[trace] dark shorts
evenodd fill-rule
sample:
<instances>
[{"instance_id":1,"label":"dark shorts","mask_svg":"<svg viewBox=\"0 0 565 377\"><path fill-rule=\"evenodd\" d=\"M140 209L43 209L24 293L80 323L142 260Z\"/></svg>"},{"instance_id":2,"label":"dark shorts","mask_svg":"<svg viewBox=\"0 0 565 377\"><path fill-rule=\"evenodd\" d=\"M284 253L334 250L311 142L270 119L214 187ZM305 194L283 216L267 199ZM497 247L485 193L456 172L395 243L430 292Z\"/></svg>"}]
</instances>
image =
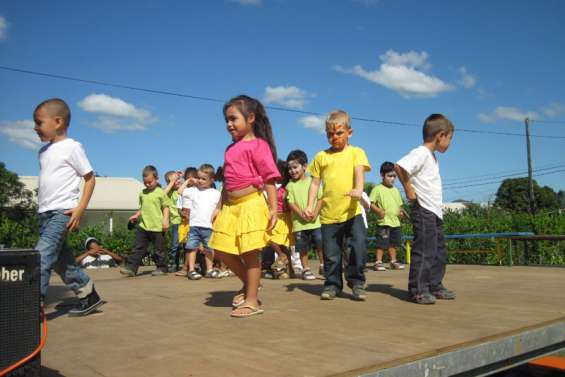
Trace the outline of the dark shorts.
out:
<instances>
[{"instance_id":1,"label":"dark shorts","mask_svg":"<svg viewBox=\"0 0 565 377\"><path fill-rule=\"evenodd\" d=\"M316 228L314 229L304 230L293 233L295 240L295 248L296 252L303 253L307 252L311 249L322 249L322 237L321 228Z\"/></svg>"},{"instance_id":2,"label":"dark shorts","mask_svg":"<svg viewBox=\"0 0 565 377\"><path fill-rule=\"evenodd\" d=\"M383 249L393 248L397 248L401 246L401 227L379 226L378 225L376 233L376 248Z\"/></svg>"}]
</instances>

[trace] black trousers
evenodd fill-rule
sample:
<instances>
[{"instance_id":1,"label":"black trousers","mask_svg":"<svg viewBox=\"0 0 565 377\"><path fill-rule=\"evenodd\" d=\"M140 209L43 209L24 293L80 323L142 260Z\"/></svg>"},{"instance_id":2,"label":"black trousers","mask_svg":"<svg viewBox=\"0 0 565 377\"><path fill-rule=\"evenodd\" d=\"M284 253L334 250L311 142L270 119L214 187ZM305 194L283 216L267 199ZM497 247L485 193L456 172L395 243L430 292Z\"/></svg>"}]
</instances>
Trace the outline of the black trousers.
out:
<instances>
[{"instance_id":1,"label":"black trousers","mask_svg":"<svg viewBox=\"0 0 565 377\"><path fill-rule=\"evenodd\" d=\"M127 258L127 264L136 269L140 266L142 259L147 252L149 244L153 244L154 250L154 256L153 258L158 268L167 269L167 255L164 243L164 236L162 232L153 232L144 230L137 226L135 245L131 253Z\"/></svg>"},{"instance_id":2,"label":"black trousers","mask_svg":"<svg viewBox=\"0 0 565 377\"><path fill-rule=\"evenodd\" d=\"M437 215L415 203L411 209L411 217L414 235L414 240L411 257L408 287L409 293L412 295L427 293L441 289L443 287L442 282L446 271L447 255L447 250L442 221Z\"/></svg>"}]
</instances>

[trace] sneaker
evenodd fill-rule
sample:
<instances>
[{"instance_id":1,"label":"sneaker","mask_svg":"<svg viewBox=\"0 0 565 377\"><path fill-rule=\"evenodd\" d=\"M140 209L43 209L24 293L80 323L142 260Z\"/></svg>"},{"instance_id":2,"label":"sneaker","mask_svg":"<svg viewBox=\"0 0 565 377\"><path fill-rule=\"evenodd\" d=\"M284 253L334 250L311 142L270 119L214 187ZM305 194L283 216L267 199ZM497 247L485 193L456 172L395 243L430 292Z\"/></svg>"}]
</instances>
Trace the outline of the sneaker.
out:
<instances>
[{"instance_id":1,"label":"sneaker","mask_svg":"<svg viewBox=\"0 0 565 377\"><path fill-rule=\"evenodd\" d=\"M365 288L362 286L353 286L352 291L353 296L354 300L361 301L365 301L367 297Z\"/></svg>"},{"instance_id":2,"label":"sneaker","mask_svg":"<svg viewBox=\"0 0 565 377\"><path fill-rule=\"evenodd\" d=\"M383 261L377 261L374 266L374 270L377 271L386 271L386 268L382 262Z\"/></svg>"},{"instance_id":3,"label":"sneaker","mask_svg":"<svg viewBox=\"0 0 565 377\"><path fill-rule=\"evenodd\" d=\"M456 298L456 294L455 292L445 288L441 288L441 289L434 291L430 292L436 299L445 300L452 300Z\"/></svg>"},{"instance_id":4,"label":"sneaker","mask_svg":"<svg viewBox=\"0 0 565 377\"><path fill-rule=\"evenodd\" d=\"M391 270L401 270L405 269L405 265L395 260L396 261L391 261L389 266Z\"/></svg>"},{"instance_id":5,"label":"sneaker","mask_svg":"<svg viewBox=\"0 0 565 377\"><path fill-rule=\"evenodd\" d=\"M68 316L84 316L90 313L105 303L105 301L101 300L94 288L93 288L91 293L85 297L80 299L77 305L68 312Z\"/></svg>"},{"instance_id":6,"label":"sneaker","mask_svg":"<svg viewBox=\"0 0 565 377\"><path fill-rule=\"evenodd\" d=\"M333 300L337 295L337 293L336 288L332 286L327 286L329 287L324 287L320 297L321 300Z\"/></svg>"},{"instance_id":7,"label":"sneaker","mask_svg":"<svg viewBox=\"0 0 565 377\"><path fill-rule=\"evenodd\" d=\"M275 278L278 279L289 279L290 276L289 275L287 272L283 272L279 274L277 274L279 275L275 274Z\"/></svg>"},{"instance_id":8,"label":"sneaker","mask_svg":"<svg viewBox=\"0 0 565 377\"><path fill-rule=\"evenodd\" d=\"M207 271L204 276L206 278L210 278L215 279L219 278L220 273L221 272L216 269L212 269L212 270Z\"/></svg>"},{"instance_id":9,"label":"sneaker","mask_svg":"<svg viewBox=\"0 0 565 377\"><path fill-rule=\"evenodd\" d=\"M188 272L187 276L189 280L200 280L202 277L203 276L199 273L193 270Z\"/></svg>"},{"instance_id":10,"label":"sneaker","mask_svg":"<svg viewBox=\"0 0 565 377\"><path fill-rule=\"evenodd\" d=\"M120 269L120 273L129 277L135 277L137 272L132 266L128 265L123 265Z\"/></svg>"},{"instance_id":11,"label":"sneaker","mask_svg":"<svg viewBox=\"0 0 565 377\"><path fill-rule=\"evenodd\" d=\"M302 278L304 280L315 280L316 278L315 276L310 269L305 269L304 271L303 269Z\"/></svg>"},{"instance_id":12,"label":"sneaker","mask_svg":"<svg viewBox=\"0 0 565 377\"><path fill-rule=\"evenodd\" d=\"M425 305L435 304L436 300L434 296L432 294L428 293L424 293L422 294L418 294L411 297L410 300L414 302L415 303Z\"/></svg>"},{"instance_id":13,"label":"sneaker","mask_svg":"<svg viewBox=\"0 0 565 377\"><path fill-rule=\"evenodd\" d=\"M152 271L151 275L154 276L164 276L168 273L166 269L160 268L156 268L156 269Z\"/></svg>"},{"instance_id":14,"label":"sneaker","mask_svg":"<svg viewBox=\"0 0 565 377\"><path fill-rule=\"evenodd\" d=\"M262 278L269 279L274 279L274 277L273 273L269 270L263 270L262 273Z\"/></svg>"}]
</instances>

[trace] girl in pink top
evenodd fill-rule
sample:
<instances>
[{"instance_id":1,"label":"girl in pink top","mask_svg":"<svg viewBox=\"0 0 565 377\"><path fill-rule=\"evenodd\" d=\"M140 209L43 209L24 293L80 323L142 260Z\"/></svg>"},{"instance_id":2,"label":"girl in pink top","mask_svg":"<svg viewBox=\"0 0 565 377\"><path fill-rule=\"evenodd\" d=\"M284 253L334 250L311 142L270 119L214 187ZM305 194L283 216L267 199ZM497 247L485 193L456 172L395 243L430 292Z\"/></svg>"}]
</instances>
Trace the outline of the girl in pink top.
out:
<instances>
[{"instance_id":1,"label":"girl in pink top","mask_svg":"<svg viewBox=\"0 0 565 377\"><path fill-rule=\"evenodd\" d=\"M277 219L277 200L275 183L280 177L276 164L276 150L270 122L263 106L258 100L242 95L232 99L224 105L223 111L228 131L232 137L233 142L226 150L224 157L224 183L221 200L217 209L214 213L213 232L208 245L216 251L218 256L242 281L243 287L233 299L232 317L247 317L263 313L258 297L261 271L259 256L261 249L265 247L269 241L269 231L275 226ZM262 191L267 193L266 201Z\"/></svg>"}]
</instances>

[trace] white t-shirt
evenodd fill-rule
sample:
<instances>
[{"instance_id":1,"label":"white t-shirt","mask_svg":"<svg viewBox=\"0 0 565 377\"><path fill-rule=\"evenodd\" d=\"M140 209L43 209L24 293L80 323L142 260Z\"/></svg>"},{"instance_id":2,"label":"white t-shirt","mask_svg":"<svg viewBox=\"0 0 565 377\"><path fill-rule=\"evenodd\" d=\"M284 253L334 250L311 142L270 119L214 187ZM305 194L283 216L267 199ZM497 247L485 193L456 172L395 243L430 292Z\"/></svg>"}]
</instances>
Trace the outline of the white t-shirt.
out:
<instances>
[{"instance_id":1,"label":"white t-shirt","mask_svg":"<svg viewBox=\"0 0 565 377\"><path fill-rule=\"evenodd\" d=\"M76 207L79 201L80 194L79 185L82 177L93 171L86 155L84 149L80 143L70 138L66 138L58 142L48 144L42 147L39 151L39 161L40 167L38 201L39 206L38 211L40 213L53 210L70 209Z\"/></svg>"},{"instance_id":2,"label":"white t-shirt","mask_svg":"<svg viewBox=\"0 0 565 377\"><path fill-rule=\"evenodd\" d=\"M410 181L415 190L417 196L417 200L420 206L434 213L441 219L443 218L442 207L442 183L439 171L439 163L432 152L426 146L419 146L411 151L396 163L410 175Z\"/></svg>"},{"instance_id":3,"label":"white t-shirt","mask_svg":"<svg viewBox=\"0 0 565 377\"><path fill-rule=\"evenodd\" d=\"M182 207L190 209L189 224L191 227L196 226L212 229L212 224L211 220L212 214L220 199L221 193L217 190L213 188L200 189L195 187L191 187L184 190L182 194L183 202Z\"/></svg>"},{"instance_id":4,"label":"white t-shirt","mask_svg":"<svg viewBox=\"0 0 565 377\"><path fill-rule=\"evenodd\" d=\"M102 254L97 257L94 257L89 255L81 260L81 267L88 269L104 268L117 267L117 264L111 256L106 254Z\"/></svg>"}]
</instances>

